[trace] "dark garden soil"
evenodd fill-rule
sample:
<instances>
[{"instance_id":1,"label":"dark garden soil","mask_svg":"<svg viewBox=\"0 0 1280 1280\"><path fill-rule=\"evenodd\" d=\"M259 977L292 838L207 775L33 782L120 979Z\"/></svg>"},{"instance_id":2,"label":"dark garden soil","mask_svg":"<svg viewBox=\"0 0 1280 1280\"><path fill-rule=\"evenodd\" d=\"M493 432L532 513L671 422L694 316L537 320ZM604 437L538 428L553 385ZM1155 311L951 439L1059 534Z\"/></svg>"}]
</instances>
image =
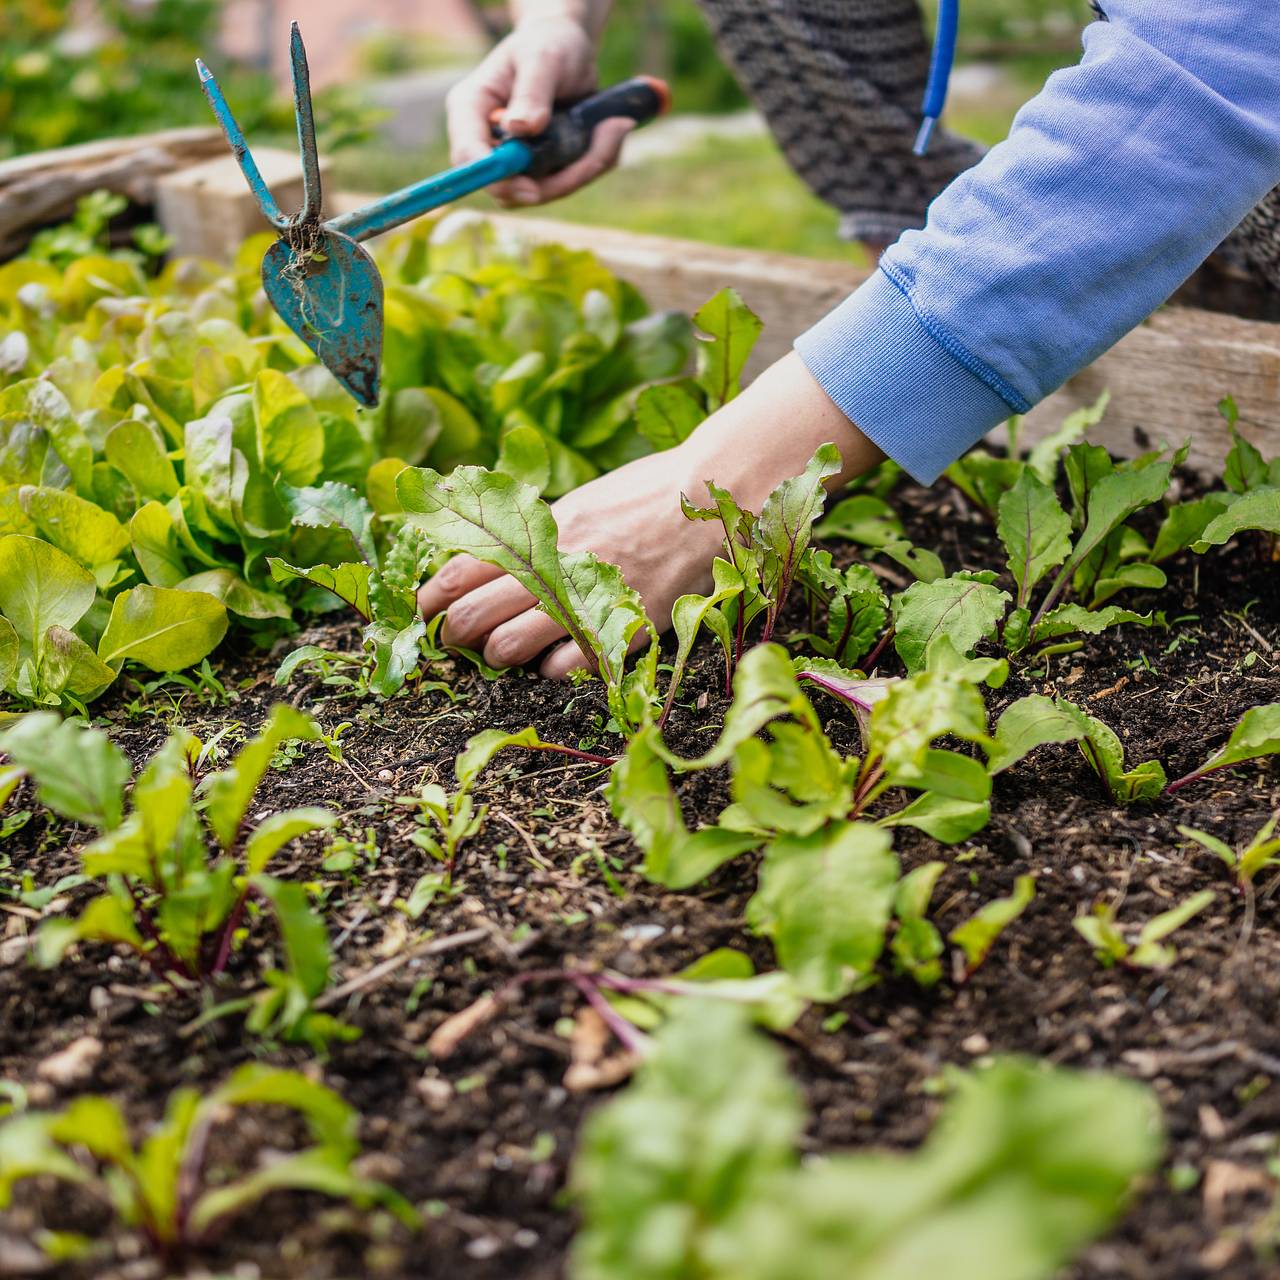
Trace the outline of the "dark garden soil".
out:
<instances>
[{"instance_id":1,"label":"dark garden soil","mask_svg":"<svg viewBox=\"0 0 1280 1280\"><path fill-rule=\"evenodd\" d=\"M346 699L305 680L282 693L269 682L279 656L239 654L218 668L229 688L243 681L229 708L151 694L145 715L127 715L128 693L100 706L135 759L156 748L172 721L207 737L230 718L252 731L271 702L287 695L330 727L349 720L340 763L316 746L270 777L254 813L305 803L334 804L352 834L371 828L380 852L360 877L324 873L320 840L305 841L276 871L322 884L342 982L357 989L331 1007L364 1034L318 1065L305 1050L255 1045L232 1018L193 1033L199 1000L156 991L142 965L94 946L50 973L30 967L22 940L33 914L0 896L0 1076L26 1084L34 1104L55 1104L84 1089L114 1095L139 1129L159 1116L168 1090L186 1084L205 1090L254 1056L317 1073L362 1112L363 1170L429 1208L421 1236L317 1197L280 1193L189 1260L189 1273L273 1277L414 1277L423 1280L551 1280L562 1275L575 1220L564 1204L565 1177L583 1119L609 1092L566 1088L572 1022L582 1000L567 984L534 984L444 1060L432 1060L425 1042L445 1018L525 969L606 966L630 975L668 975L715 947L737 946L768 967L771 951L742 924L755 868L741 859L689 894L661 892L629 870L636 850L608 814L599 767L507 752L485 776L477 797L490 805L486 828L466 849L460 891L412 924L394 907L428 866L409 839L413 818L392 800L433 779L449 784L454 753L480 728L536 726L546 740L588 746L603 705L599 692L514 675L489 684L460 667L453 677L460 701L431 690L383 704ZM1268 1165L1280 1152L1280 878L1264 872L1250 901L1234 892L1221 863L1177 834L1181 822L1237 842L1249 838L1280 804L1276 766L1249 764L1129 812L1111 806L1075 746L1045 748L997 780L991 827L950 852L911 830L898 832L904 870L939 856L950 865L933 898L943 932L1031 871L1038 897L969 982L925 992L893 976L834 1010L812 1009L784 1042L811 1112L807 1150L876 1146L907 1150L926 1135L939 1107L929 1083L944 1065L1009 1051L1150 1080L1164 1105L1170 1141L1165 1164L1115 1231L1065 1274L1081 1279L1275 1276L1280 1214ZM1114 726L1134 762L1157 756L1175 778L1206 759L1249 706L1280 700L1280 576L1253 545L1178 563L1160 600L1171 627L1114 631L1037 672L1016 671L991 710L1031 691L1062 692ZM105 1236L110 1257L47 1274L148 1277L162 1273L91 1199L45 1185L23 1188L0 1224L0 1274L27 1274L24 1243L39 1226ZM1207 886L1219 891L1214 905L1175 936L1178 963L1161 974L1102 969L1070 922L1097 901L1120 903L1120 921L1142 921ZM996 563L989 524L950 489L897 493L914 539L938 550L950 569ZM25 872L42 885L71 870L80 833L36 818L4 844L10 887ZM246 1113L215 1140L209 1167L232 1172L293 1141L293 1127L270 1112ZM706 659L673 718L672 741L688 753L713 739L724 707L715 660ZM104 1046L88 1072L63 1088L40 1077L40 1064L82 1035ZM726 800L725 779L700 775L683 785L687 817L712 816ZM831 735L851 752L857 731L836 703L821 702ZM305 637L350 646L355 631L337 627ZM259 957L242 957L239 981L248 989L263 966Z\"/></svg>"}]
</instances>

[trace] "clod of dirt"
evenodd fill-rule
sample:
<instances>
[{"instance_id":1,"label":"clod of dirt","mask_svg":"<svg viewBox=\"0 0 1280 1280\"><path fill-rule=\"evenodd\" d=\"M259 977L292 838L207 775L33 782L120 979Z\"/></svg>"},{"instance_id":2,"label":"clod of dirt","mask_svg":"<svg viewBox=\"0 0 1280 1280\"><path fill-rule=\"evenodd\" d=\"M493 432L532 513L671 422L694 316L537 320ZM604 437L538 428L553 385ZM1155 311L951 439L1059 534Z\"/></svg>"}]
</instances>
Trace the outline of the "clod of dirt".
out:
<instances>
[{"instance_id":1,"label":"clod of dirt","mask_svg":"<svg viewBox=\"0 0 1280 1280\"><path fill-rule=\"evenodd\" d=\"M83 1082L91 1076L104 1047L101 1041L92 1036L84 1036L75 1040L64 1049L41 1062L36 1069L37 1076L61 1089Z\"/></svg>"}]
</instances>

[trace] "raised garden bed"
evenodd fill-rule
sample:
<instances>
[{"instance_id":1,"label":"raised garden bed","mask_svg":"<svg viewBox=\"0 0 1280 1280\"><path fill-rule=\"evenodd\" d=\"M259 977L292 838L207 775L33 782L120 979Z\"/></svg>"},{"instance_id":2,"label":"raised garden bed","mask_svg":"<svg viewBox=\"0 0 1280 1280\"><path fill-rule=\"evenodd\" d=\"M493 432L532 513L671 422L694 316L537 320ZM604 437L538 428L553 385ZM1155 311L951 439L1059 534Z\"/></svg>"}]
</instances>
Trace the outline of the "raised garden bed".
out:
<instances>
[{"instance_id":1,"label":"raised garden bed","mask_svg":"<svg viewBox=\"0 0 1280 1280\"><path fill-rule=\"evenodd\" d=\"M26 267L5 305L31 332L6 345L7 590L0 646L8 709L39 714L0 727L0 820L0 1202L0 1274L527 1277L820 1280L858 1268L870 1280L949 1265L992 1277L1270 1275L1276 1246L1277 854L1268 825L1277 809L1280 465L1250 409L1182 406L1202 441L1227 440L1208 476L1144 451L1168 423L1091 414L1026 461L980 455L929 493L883 474L833 510L799 560L833 461L821 453L781 500L735 527L719 609L699 643L661 651L686 676L622 659L639 606L605 565L555 558L536 490L552 493L731 399L751 318L728 292L703 309L697 378L678 380L688 322L644 315L634 294L584 258L495 259L466 236L387 249L395 305L387 414L357 421L256 302L252 282L179 269L153 287L119 258ZM555 685L443 653L412 607L419 573L519 506L505 557L536 558L547 605L599 651L608 680ZM1249 325L1251 376L1265 383L1270 328ZM1118 464L1078 441L1086 429L1135 461ZM671 292L692 288L682 267L654 259ZM549 359L586 362L581 382L553 377ZM1150 327L1172 342L1187 315Z\"/></svg>"}]
</instances>

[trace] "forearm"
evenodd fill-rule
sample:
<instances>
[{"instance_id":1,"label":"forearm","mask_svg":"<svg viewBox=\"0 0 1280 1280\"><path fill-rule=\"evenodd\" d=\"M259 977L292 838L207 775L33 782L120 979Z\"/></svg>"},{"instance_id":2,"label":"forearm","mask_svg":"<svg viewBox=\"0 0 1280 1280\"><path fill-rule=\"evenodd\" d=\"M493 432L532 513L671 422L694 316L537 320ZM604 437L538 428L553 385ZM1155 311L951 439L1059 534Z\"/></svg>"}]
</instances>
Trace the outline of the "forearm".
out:
<instances>
[{"instance_id":1,"label":"forearm","mask_svg":"<svg viewBox=\"0 0 1280 1280\"><path fill-rule=\"evenodd\" d=\"M593 39L599 39L612 6L612 0L512 0L511 7L512 18L515 23L546 19L568 19L576 22L589 32Z\"/></svg>"},{"instance_id":2,"label":"forearm","mask_svg":"<svg viewBox=\"0 0 1280 1280\"><path fill-rule=\"evenodd\" d=\"M1280 183L1280 43L1271 0L1107 0L1111 21L1088 28L1082 64L1054 76L1044 91L1020 113L1009 138L938 197L925 231L909 233L888 252L874 280L796 344L810 369L833 398L889 454L926 482L1009 413L1026 411L1138 324L1177 288L1271 188Z\"/></svg>"},{"instance_id":3,"label":"forearm","mask_svg":"<svg viewBox=\"0 0 1280 1280\"><path fill-rule=\"evenodd\" d=\"M882 461L884 454L844 415L793 352L758 376L739 396L701 424L683 445L674 470L682 476L685 490L697 502L707 501L704 483L711 480L730 491L744 506L756 511L778 482L801 471L809 457L823 444L834 443L841 453L842 468L828 483L834 491Z\"/></svg>"}]
</instances>

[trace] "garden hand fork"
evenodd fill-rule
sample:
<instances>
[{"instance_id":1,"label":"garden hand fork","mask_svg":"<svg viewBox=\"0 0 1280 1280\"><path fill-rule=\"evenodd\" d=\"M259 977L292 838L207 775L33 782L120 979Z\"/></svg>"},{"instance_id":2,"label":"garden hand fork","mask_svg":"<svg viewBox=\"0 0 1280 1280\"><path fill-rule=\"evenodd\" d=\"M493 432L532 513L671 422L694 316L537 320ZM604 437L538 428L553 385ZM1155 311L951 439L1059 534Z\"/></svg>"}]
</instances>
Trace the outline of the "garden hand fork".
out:
<instances>
[{"instance_id":1,"label":"garden hand fork","mask_svg":"<svg viewBox=\"0 0 1280 1280\"><path fill-rule=\"evenodd\" d=\"M303 209L292 217L284 214L270 192L218 84L202 60L196 60L201 84L261 211L280 237L263 258L262 275L265 292L277 312L353 397L370 408L378 403L383 331L383 283L372 257L359 243L494 183L522 174L542 178L563 169L587 153L595 127L605 119L627 117L642 125L668 109L670 96L665 83L645 76L627 81L571 105L557 109L547 130L536 137L510 137L494 122L495 149L485 157L411 185L346 214L322 222L322 194L306 51L296 21L291 32L291 63L304 189Z\"/></svg>"}]
</instances>

